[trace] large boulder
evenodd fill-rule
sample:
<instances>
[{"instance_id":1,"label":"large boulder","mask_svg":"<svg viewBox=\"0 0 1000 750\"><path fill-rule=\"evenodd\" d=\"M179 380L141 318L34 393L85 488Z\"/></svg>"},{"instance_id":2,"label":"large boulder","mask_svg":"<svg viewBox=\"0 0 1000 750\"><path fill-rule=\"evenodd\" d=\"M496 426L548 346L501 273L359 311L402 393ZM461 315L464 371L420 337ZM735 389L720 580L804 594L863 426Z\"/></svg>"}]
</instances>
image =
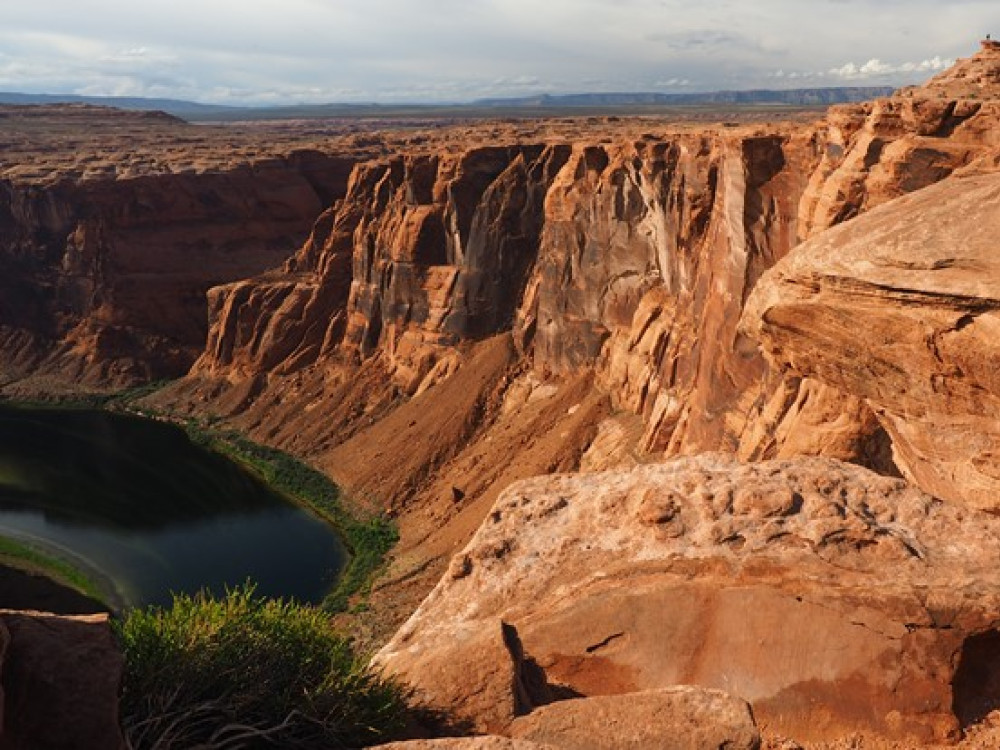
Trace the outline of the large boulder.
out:
<instances>
[{"instance_id":1,"label":"large boulder","mask_svg":"<svg viewBox=\"0 0 1000 750\"><path fill-rule=\"evenodd\" d=\"M749 299L742 323L749 334L758 339L769 360L790 374L814 379L869 403L892 439L894 462L904 474L928 493L977 508L1000 510L1000 304L1000 174L971 171L892 202L809 240L764 276Z\"/></svg>"},{"instance_id":2,"label":"large boulder","mask_svg":"<svg viewBox=\"0 0 1000 750\"><path fill-rule=\"evenodd\" d=\"M0 610L0 627L6 634L6 647L2 653L2 687L4 700L0 746L4 750L123 750L126 746L118 722L118 695L123 668L123 658L113 638L107 615L61 616L44 613Z\"/></svg>"},{"instance_id":3,"label":"large boulder","mask_svg":"<svg viewBox=\"0 0 1000 750\"><path fill-rule=\"evenodd\" d=\"M775 731L800 739L824 739L858 731L922 742L945 738L1000 703L1000 692L971 667L991 674L1000 668L1000 588L994 571L1000 555L1000 518L942 503L899 480L880 476L859 467L821 458L742 465L723 455L706 455L624 472L538 478L516 484L503 494L469 545L453 559L449 572L374 661L413 686L423 701L469 720L481 730L506 731L517 716L562 698L635 692L684 684L720 689L751 702L755 716Z\"/></svg>"}]
</instances>

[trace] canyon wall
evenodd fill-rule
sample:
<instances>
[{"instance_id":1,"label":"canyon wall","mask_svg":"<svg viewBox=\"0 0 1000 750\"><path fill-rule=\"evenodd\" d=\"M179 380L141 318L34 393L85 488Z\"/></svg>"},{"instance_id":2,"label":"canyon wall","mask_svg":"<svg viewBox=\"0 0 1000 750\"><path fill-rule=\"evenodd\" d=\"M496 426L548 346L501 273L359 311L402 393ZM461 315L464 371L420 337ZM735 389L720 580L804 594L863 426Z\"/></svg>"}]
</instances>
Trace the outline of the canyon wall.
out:
<instances>
[{"instance_id":1,"label":"canyon wall","mask_svg":"<svg viewBox=\"0 0 1000 750\"><path fill-rule=\"evenodd\" d=\"M540 128L483 147L475 129L437 149L432 139L356 167L344 197L320 216L308 241L282 269L211 290L208 346L186 379L160 393L151 403L183 412L214 412L258 438L306 456L340 482L362 508L399 517L402 539L385 585L380 640L420 600L511 481L555 471L625 467L649 460L721 449L749 461L814 454L858 463L884 474L917 477L921 472L894 462L893 439L899 434L864 392L762 356L756 340L738 327L749 296L762 275L805 239L943 179L994 151L1000 106L985 92L975 99L954 88L955 72L873 103L835 107L820 123L697 128L602 121L576 129ZM961 81L986 92L999 53L990 47L959 66Z\"/></svg>"},{"instance_id":2,"label":"canyon wall","mask_svg":"<svg viewBox=\"0 0 1000 750\"><path fill-rule=\"evenodd\" d=\"M115 154L89 154L87 145L79 146L81 164L61 164L59 151L78 147L59 143L46 149L42 135L34 165L0 169L0 377L5 386L27 378L20 390L50 391L68 387L115 388L184 375L203 348L207 330L204 299L208 288L279 265L299 247L319 211L344 194L355 157L304 149L273 156L229 156L228 162L199 161L187 140L195 138L180 125L167 122L160 147L171 150L158 170L156 161L131 170L121 163L137 145L123 143ZM139 115L122 115L125 125Z\"/></svg>"},{"instance_id":3,"label":"canyon wall","mask_svg":"<svg viewBox=\"0 0 1000 750\"><path fill-rule=\"evenodd\" d=\"M951 98L941 82L872 103L839 107L817 125L646 133L564 143L550 140L437 153L408 153L357 167L345 198L321 216L309 241L283 270L211 291L209 345L189 377L230 413L259 411L245 422L267 427L268 389L280 390L285 404L308 379L310 397L343 384L331 372L378 366L386 372L397 401L422 393L458 368L466 345L508 332L531 377L554 384L586 371L617 413L639 416L643 426L634 447L640 453L674 455L724 448L754 459L804 451L830 454L892 472L885 435L865 404L806 379L773 373L736 324L759 276L801 241L883 203L943 179L996 146L997 103ZM357 406L368 415L382 393ZM288 414L283 412L270 427L280 432ZM848 414L846 420L828 419L834 410Z\"/></svg>"}]
</instances>

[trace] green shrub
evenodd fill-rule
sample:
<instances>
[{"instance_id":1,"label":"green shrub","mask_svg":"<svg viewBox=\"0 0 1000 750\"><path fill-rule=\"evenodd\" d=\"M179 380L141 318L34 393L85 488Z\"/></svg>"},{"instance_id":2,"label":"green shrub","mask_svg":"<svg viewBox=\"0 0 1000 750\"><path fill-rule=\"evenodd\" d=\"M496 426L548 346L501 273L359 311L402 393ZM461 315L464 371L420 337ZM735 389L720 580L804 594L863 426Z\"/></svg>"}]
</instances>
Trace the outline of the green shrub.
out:
<instances>
[{"instance_id":1,"label":"green shrub","mask_svg":"<svg viewBox=\"0 0 1000 750\"><path fill-rule=\"evenodd\" d=\"M357 747L390 739L405 723L407 712L402 689L374 673L353 655L349 641L332 630L327 615L314 607L256 597L250 584L218 598L202 593L195 596L175 595L172 609L152 608L132 611L116 628L127 660L121 707L123 726L134 750L145 748L239 748L246 747L317 748Z\"/></svg>"}]
</instances>

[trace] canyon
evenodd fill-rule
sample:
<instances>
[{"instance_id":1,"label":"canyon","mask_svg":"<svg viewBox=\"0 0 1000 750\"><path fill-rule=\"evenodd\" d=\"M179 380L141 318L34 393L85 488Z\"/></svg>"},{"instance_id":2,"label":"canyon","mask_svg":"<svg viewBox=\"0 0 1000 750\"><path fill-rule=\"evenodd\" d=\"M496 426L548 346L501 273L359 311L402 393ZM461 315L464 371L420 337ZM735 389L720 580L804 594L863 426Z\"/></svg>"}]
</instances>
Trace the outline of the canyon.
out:
<instances>
[{"instance_id":1,"label":"canyon","mask_svg":"<svg viewBox=\"0 0 1000 750\"><path fill-rule=\"evenodd\" d=\"M748 703L767 744L867 742L873 747L998 741L991 718L1000 707L1000 615L997 608L997 424L995 244L1000 167L1000 45L986 41L979 52L927 83L869 103L835 106L821 118L766 123L757 115L715 123L617 117L456 123L286 125L232 130L189 126L162 115L120 114L96 108L0 108L0 376L6 396L113 390L171 378L140 403L175 415L210 418L308 460L344 487L357 513L394 518L401 538L363 611L341 618L388 672L405 680L427 704L498 738L490 746L576 746L564 726L638 706L708 705L720 690ZM739 704L725 708L741 746L758 745ZM88 140L73 135L72 117L87 123ZM677 698L678 684L707 693Z\"/></svg>"}]
</instances>

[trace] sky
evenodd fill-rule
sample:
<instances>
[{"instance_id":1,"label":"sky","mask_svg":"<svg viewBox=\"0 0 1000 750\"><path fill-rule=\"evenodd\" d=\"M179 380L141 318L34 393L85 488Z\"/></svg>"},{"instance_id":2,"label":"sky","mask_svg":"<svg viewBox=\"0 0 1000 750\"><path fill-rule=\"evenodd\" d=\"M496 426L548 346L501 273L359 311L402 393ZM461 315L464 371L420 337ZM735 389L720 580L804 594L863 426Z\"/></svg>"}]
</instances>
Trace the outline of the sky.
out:
<instances>
[{"instance_id":1,"label":"sky","mask_svg":"<svg viewBox=\"0 0 1000 750\"><path fill-rule=\"evenodd\" d=\"M127 0L0 0L0 90L39 93L165 97L226 104L276 104L346 102L464 102L479 98L585 92L672 92L858 85L899 85L919 82L978 49L978 40L991 32L1000 37L1000 2L993 0Z\"/></svg>"}]
</instances>

